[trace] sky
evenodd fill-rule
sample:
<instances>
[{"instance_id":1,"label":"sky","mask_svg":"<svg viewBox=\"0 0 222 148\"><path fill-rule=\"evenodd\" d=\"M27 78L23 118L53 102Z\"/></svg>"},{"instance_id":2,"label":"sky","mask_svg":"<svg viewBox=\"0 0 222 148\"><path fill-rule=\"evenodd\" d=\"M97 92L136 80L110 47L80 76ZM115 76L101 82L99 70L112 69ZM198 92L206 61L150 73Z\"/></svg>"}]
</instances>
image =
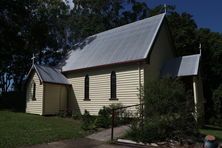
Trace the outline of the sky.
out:
<instances>
[{"instance_id":1,"label":"sky","mask_svg":"<svg viewBox=\"0 0 222 148\"><path fill-rule=\"evenodd\" d=\"M148 7L152 8L156 6L161 4L174 5L176 6L176 10L179 12L187 12L193 15L193 17L199 27L206 28L210 28L211 30L212 31L217 32L221 32L222 34L222 0L146 0Z\"/></svg>"},{"instance_id":2,"label":"sky","mask_svg":"<svg viewBox=\"0 0 222 148\"><path fill-rule=\"evenodd\" d=\"M222 34L222 0L141 0L139 1L144 1L147 3L148 7L152 8L158 5L162 4L171 5L175 5L178 12L187 12L193 15L193 17L199 28L208 28L212 31L217 32L221 32ZM72 8L73 6L71 2L73 0L67 0L71 3L70 4Z\"/></svg>"}]
</instances>

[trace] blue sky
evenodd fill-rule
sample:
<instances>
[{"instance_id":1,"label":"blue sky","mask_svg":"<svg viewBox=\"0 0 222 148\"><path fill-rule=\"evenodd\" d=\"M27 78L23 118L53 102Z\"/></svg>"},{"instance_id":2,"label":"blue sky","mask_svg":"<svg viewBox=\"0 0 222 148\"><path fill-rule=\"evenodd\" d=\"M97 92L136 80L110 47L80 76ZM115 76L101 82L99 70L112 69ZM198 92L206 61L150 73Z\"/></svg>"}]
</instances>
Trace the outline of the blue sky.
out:
<instances>
[{"instance_id":1,"label":"blue sky","mask_svg":"<svg viewBox=\"0 0 222 148\"><path fill-rule=\"evenodd\" d=\"M202 27L209 28L213 31L222 33L222 0L146 0L147 5L152 8L160 4L175 5L178 12L187 12L193 15L193 17L196 22L198 26L198 27Z\"/></svg>"},{"instance_id":2,"label":"blue sky","mask_svg":"<svg viewBox=\"0 0 222 148\"><path fill-rule=\"evenodd\" d=\"M156 6L161 4L174 5L176 6L176 10L179 12L187 12L193 15L193 17L199 27L209 28L210 29L215 32L221 32L222 34L222 0L142 0L140 1L144 1L147 3L148 7L152 8ZM71 6L72 8L72 4L70 2ZM73 0L68 0L71 1Z\"/></svg>"}]
</instances>

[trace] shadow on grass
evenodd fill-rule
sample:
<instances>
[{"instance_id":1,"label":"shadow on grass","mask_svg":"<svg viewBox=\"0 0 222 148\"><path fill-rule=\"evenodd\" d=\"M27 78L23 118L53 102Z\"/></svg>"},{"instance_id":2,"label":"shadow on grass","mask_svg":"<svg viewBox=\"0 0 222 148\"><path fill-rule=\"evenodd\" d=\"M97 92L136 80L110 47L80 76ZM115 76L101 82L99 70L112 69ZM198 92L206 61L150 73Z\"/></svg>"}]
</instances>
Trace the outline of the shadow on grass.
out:
<instances>
[{"instance_id":1,"label":"shadow on grass","mask_svg":"<svg viewBox=\"0 0 222 148\"><path fill-rule=\"evenodd\" d=\"M222 132L222 126L218 126L210 125L206 125L205 124L204 129L215 130L221 130Z\"/></svg>"}]
</instances>

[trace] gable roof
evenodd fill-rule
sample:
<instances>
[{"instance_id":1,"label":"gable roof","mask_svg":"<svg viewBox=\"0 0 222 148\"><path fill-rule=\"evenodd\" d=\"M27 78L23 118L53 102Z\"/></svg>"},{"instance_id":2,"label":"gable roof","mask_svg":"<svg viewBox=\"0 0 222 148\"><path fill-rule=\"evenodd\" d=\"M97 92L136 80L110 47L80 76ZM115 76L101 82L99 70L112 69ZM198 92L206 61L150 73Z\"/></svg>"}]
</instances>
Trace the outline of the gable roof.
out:
<instances>
[{"instance_id":1,"label":"gable roof","mask_svg":"<svg viewBox=\"0 0 222 148\"><path fill-rule=\"evenodd\" d=\"M52 83L59 84L70 85L70 84L66 77L58 70L54 68L47 66L33 64L28 74L28 78L29 76L34 69L36 71L39 78L41 82Z\"/></svg>"},{"instance_id":2,"label":"gable roof","mask_svg":"<svg viewBox=\"0 0 222 148\"><path fill-rule=\"evenodd\" d=\"M103 65L107 65L126 62L142 60L146 59L150 51L158 32L166 14L161 14L148 18L116 28L100 33L94 35L87 38L81 43L77 44L77 48L71 51L68 56L61 71L68 71L87 68L99 66Z\"/></svg>"},{"instance_id":3,"label":"gable roof","mask_svg":"<svg viewBox=\"0 0 222 148\"><path fill-rule=\"evenodd\" d=\"M176 58L170 60L164 65L162 70L161 72L161 76L170 76L174 77L181 76L187 76L198 75L199 64L200 60L201 54L196 54L194 55L184 56Z\"/></svg>"}]
</instances>

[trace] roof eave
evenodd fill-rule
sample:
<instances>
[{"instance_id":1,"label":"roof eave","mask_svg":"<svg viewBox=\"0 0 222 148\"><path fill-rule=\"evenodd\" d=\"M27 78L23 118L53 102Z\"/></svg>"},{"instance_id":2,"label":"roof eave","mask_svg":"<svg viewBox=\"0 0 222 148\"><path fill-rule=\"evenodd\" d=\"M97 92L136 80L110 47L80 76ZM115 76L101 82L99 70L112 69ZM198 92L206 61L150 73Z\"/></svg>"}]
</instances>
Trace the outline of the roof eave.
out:
<instances>
[{"instance_id":1,"label":"roof eave","mask_svg":"<svg viewBox=\"0 0 222 148\"><path fill-rule=\"evenodd\" d=\"M43 83L53 84L60 85L66 85L70 86L72 84L66 83L59 83L55 82L43 81Z\"/></svg>"},{"instance_id":2,"label":"roof eave","mask_svg":"<svg viewBox=\"0 0 222 148\"><path fill-rule=\"evenodd\" d=\"M82 71L92 69L100 68L113 66L125 64L137 63L146 62L146 61L145 57L144 59L140 59L127 61L114 63L101 65L91 67L87 67L83 68L75 69L64 71L61 72L63 73L67 73L75 71Z\"/></svg>"}]
</instances>

